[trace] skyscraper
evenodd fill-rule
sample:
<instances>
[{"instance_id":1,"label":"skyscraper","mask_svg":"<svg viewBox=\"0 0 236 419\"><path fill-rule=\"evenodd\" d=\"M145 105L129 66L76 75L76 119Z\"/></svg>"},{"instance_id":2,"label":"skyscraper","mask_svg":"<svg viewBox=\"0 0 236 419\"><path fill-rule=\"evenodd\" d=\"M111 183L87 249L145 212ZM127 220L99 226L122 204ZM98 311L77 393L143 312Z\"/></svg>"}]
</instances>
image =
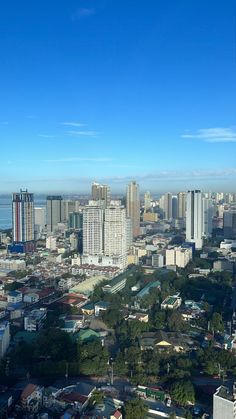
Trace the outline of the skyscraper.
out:
<instances>
[{"instance_id":1,"label":"skyscraper","mask_svg":"<svg viewBox=\"0 0 236 419\"><path fill-rule=\"evenodd\" d=\"M103 255L103 228L104 210L100 207L87 206L83 212L83 255Z\"/></svg>"},{"instance_id":2,"label":"skyscraper","mask_svg":"<svg viewBox=\"0 0 236 419\"><path fill-rule=\"evenodd\" d=\"M231 239L236 239L236 210L227 210L229 211L224 211L223 216L223 222L224 238Z\"/></svg>"},{"instance_id":3,"label":"skyscraper","mask_svg":"<svg viewBox=\"0 0 236 419\"><path fill-rule=\"evenodd\" d=\"M102 185L98 183L94 182L93 184L92 182L92 188L91 192L92 196L92 199L96 201L105 201L105 206L108 206L110 202L110 187L107 185Z\"/></svg>"},{"instance_id":4,"label":"skyscraper","mask_svg":"<svg viewBox=\"0 0 236 419\"><path fill-rule=\"evenodd\" d=\"M213 202L211 198L207 198L203 197L202 200L203 220L203 230L202 228L203 236L206 237L206 238L211 236L212 235L213 221L214 209Z\"/></svg>"},{"instance_id":5,"label":"skyscraper","mask_svg":"<svg viewBox=\"0 0 236 419\"><path fill-rule=\"evenodd\" d=\"M63 206L62 208L63 202L63 198L60 196L47 196L46 201L46 218L47 230L48 232L52 232L56 230L57 228L58 223L62 222L63 218Z\"/></svg>"},{"instance_id":6,"label":"skyscraper","mask_svg":"<svg viewBox=\"0 0 236 419\"><path fill-rule=\"evenodd\" d=\"M144 210L146 211L151 208L151 199L152 201L151 193L148 191L147 191L144 196Z\"/></svg>"},{"instance_id":7,"label":"skyscraper","mask_svg":"<svg viewBox=\"0 0 236 419\"><path fill-rule=\"evenodd\" d=\"M180 192L177 194L178 202L178 206L177 217L181 219L184 219L186 216L186 193L184 192Z\"/></svg>"},{"instance_id":8,"label":"skyscraper","mask_svg":"<svg viewBox=\"0 0 236 419\"><path fill-rule=\"evenodd\" d=\"M159 204L160 207L163 212L163 216L165 220L171 220L173 216L172 211L173 208L172 195L170 192L168 192L163 195L162 195L160 199ZM174 205L176 207L177 205L178 204Z\"/></svg>"},{"instance_id":9,"label":"skyscraper","mask_svg":"<svg viewBox=\"0 0 236 419\"><path fill-rule=\"evenodd\" d=\"M193 191L188 191L187 196L186 224L186 241L195 243L196 249L201 249L203 244L202 233L203 220L202 219L203 212L202 208L202 194L200 190Z\"/></svg>"},{"instance_id":10,"label":"skyscraper","mask_svg":"<svg viewBox=\"0 0 236 419\"><path fill-rule=\"evenodd\" d=\"M34 235L34 197L32 193L30 193L26 190L20 190L20 193L13 193L12 200L12 214L13 236L13 242L17 243L21 243L23 244L29 242L33 242L35 238Z\"/></svg>"},{"instance_id":11,"label":"skyscraper","mask_svg":"<svg viewBox=\"0 0 236 419\"><path fill-rule=\"evenodd\" d=\"M126 212L124 207L113 207L111 206L106 209L105 208L104 229L104 254L108 256L117 256L126 255L127 248L126 241Z\"/></svg>"},{"instance_id":12,"label":"skyscraper","mask_svg":"<svg viewBox=\"0 0 236 419\"><path fill-rule=\"evenodd\" d=\"M127 188L126 207L127 213L127 217L131 218L132 222L132 226L133 234L134 238L140 234L140 201L139 186L135 181L131 181L133 182L130 182Z\"/></svg>"}]
</instances>

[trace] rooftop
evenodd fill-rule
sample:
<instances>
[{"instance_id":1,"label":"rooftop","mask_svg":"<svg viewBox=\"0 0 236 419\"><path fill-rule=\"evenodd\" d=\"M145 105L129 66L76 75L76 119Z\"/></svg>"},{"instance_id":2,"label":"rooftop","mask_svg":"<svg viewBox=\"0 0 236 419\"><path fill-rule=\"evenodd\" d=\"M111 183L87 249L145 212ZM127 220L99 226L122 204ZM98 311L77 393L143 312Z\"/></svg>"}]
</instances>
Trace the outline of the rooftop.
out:
<instances>
[{"instance_id":1,"label":"rooftop","mask_svg":"<svg viewBox=\"0 0 236 419\"><path fill-rule=\"evenodd\" d=\"M220 386L217 390L215 394L216 395L221 398L225 399L229 401L236 401L235 395L226 387L224 386Z\"/></svg>"}]
</instances>

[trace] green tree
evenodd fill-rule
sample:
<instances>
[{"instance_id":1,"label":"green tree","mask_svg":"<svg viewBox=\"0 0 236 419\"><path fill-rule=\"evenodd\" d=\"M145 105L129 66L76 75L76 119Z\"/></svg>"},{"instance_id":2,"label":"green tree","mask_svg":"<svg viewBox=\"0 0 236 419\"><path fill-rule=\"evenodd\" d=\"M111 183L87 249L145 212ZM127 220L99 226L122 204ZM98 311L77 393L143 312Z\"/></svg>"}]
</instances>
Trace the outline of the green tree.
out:
<instances>
[{"instance_id":1,"label":"green tree","mask_svg":"<svg viewBox=\"0 0 236 419\"><path fill-rule=\"evenodd\" d=\"M145 418L148 411L148 407L142 399L140 399L136 398L136 399L129 400L124 403L124 415L125 419L143 419Z\"/></svg>"},{"instance_id":2,"label":"green tree","mask_svg":"<svg viewBox=\"0 0 236 419\"><path fill-rule=\"evenodd\" d=\"M182 381L177 381L171 385L170 392L172 397L175 402L182 406L186 406L189 402L194 404L195 400L195 393L194 388L191 382L190 381L186 381L180 380Z\"/></svg>"},{"instance_id":3,"label":"green tree","mask_svg":"<svg viewBox=\"0 0 236 419\"><path fill-rule=\"evenodd\" d=\"M220 313L214 312L211 319L210 323L211 329L214 332L223 332L224 330L224 325L223 321L222 316Z\"/></svg>"}]
</instances>

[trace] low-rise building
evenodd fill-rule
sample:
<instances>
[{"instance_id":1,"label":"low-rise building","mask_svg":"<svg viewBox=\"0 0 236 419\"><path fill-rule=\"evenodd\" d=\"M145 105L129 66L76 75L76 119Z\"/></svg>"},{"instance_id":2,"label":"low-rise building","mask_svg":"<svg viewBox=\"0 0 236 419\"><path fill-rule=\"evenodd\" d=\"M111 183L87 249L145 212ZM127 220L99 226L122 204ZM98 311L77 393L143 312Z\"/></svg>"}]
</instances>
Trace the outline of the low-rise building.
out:
<instances>
[{"instance_id":1,"label":"low-rise building","mask_svg":"<svg viewBox=\"0 0 236 419\"><path fill-rule=\"evenodd\" d=\"M46 319L47 311L45 308L40 308L42 309L36 309L31 311L30 314L24 317L24 328L26 331L33 332L38 331L42 328L44 323Z\"/></svg>"},{"instance_id":2,"label":"low-rise building","mask_svg":"<svg viewBox=\"0 0 236 419\"><path fill-rule=\"evenodd\" d=\"M22 407L24 411L30 412L33 413L37 413L42 404L43 390L44 388L38 385L32 384L28 384L24 389L21 394L20 398Z\"/></svg>"},{"instance_id":3,"label":"low-rise building","mask_svg":"<svg viewBox=\"0 0 236 419\"><path fill-rule=\"evenodd\" d=\"M18 303L22 301L23 297L22 293L20 291L14 290L16 291L12 291L8 293L7 298L8 303L10 303L14 304Z\"/></svg>"},{"instance_id":4,"label":"low-rise building","mask_svg":"<svg viewBox=\"0 0 236 419\"><path fill-rule=\"evenodd\" d=\"M182 300L178 293L177 295L168 296L161 304L161 309L172 309L170 310L176 309L181 306Z\"/></svg>"}]
</instances>

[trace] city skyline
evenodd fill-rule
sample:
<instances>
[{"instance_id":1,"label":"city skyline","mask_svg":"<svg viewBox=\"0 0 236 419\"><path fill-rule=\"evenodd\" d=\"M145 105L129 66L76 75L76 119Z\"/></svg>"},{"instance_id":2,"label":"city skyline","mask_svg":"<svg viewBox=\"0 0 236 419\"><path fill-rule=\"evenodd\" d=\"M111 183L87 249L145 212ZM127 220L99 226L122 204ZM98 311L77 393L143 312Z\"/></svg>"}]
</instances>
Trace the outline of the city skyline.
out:
<instances>
[{"instance_id":1,"label":"city skyline","mask_svg":"<svg viewBox=\"0 0 236 419\"><path fill-rule=\"evenodd\" d=\"M15 4L13 17L11 4L2 4L0 20L3 36L0 45L2 54L1 75L0 134L3 144L0 157L1 193L17 190L23 185L38 193L87 191L94 180L110 185L114 192L121 192L127 183L135 179L140 185L141 190L160 191L176 191L192 189L229 191L234 189L236 170L234 158L236 147L235 109L236 105L236 79L234 2L230 0L226 5L200 1L195 4L184 1L180 4L164 3L150 0L148 4L141 2L114 1L111 6L108 1L63 1L59 4L53 1L48 4L45 0L37 4Z\"/></svg>"}]
</instances>

